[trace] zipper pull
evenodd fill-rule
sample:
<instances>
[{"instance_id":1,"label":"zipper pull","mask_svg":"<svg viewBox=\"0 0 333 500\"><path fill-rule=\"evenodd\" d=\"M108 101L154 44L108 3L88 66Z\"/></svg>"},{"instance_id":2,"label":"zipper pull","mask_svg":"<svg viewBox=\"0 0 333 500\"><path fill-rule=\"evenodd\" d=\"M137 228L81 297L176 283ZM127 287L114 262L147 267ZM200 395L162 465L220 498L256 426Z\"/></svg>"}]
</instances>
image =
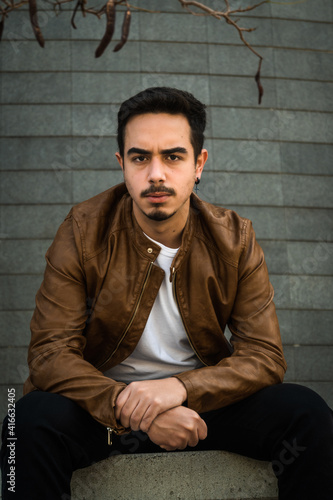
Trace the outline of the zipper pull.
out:
<instances>
[{"instance_id":1,"label":"zipper pull","mask_svg":"<svg viewBox=\"0 0 333 500\"><path fill-rule=\"evenodd\" d=\"M108 427L107 426L108 436L108 445L111 446L112 444L112 436L113 432L114 432L112 428Z\"/></svg>"},{"instance_id":2,"label":"zipper pull","mask_svg":"<svg viewBox=\"0 0 333 500\"><path fill-rule=\"evenodd\" d=\"M175 272L175 267L172 267L171 270L169 281L172 282L173 282L173 280Z\"/></svg>"}]
</instances>

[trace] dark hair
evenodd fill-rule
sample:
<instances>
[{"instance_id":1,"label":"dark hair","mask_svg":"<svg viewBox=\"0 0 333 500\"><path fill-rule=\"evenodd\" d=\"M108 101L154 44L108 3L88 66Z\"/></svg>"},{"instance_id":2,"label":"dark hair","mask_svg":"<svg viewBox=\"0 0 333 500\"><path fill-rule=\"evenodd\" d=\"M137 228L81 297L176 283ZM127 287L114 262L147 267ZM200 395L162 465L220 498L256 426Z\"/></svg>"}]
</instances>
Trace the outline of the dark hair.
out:
<instances>
[{"instance_id":1,"label":"dark hair","mask_svg":"<svg viewBox=\"0 0 333 500\"><path fill-rule=\"evenodd\" d=\"M187 118L191 129L191 136L190 138L194 151L195 162L202 149L204 140L204 132L206 124L206 106L194 97L191 93L178 89L166 87L152 87L140 92L122 103L118 113L118 123L117 138L120 156L124 157L124 145L126 124L133 116L148 113L158 113L181 114Z\"/></svg>"}]
</instances>

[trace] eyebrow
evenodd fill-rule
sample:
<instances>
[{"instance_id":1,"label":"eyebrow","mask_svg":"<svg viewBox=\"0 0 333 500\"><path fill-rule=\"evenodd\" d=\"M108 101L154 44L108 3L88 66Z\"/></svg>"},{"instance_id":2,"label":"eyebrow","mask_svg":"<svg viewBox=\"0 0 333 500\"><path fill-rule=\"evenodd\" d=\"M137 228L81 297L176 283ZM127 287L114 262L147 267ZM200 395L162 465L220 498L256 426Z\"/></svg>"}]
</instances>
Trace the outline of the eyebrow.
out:
<instances>
[{"instance_id":1,"label":"eyebrow","mask_svg":"<svg viewBox=\"0 0 333 500\"><path fill-rule=\"evenodd\" d=\"M160 151L160 154L166 155L171 154L178 153L187 154L188 152L187 148L181 147L173 147L175 148L164 149ZM135 147L131 147L127 152L127 155L136 154L143 154L147 155L151 154L151 151L140 148Z\"/></svg>"}]
</instances>

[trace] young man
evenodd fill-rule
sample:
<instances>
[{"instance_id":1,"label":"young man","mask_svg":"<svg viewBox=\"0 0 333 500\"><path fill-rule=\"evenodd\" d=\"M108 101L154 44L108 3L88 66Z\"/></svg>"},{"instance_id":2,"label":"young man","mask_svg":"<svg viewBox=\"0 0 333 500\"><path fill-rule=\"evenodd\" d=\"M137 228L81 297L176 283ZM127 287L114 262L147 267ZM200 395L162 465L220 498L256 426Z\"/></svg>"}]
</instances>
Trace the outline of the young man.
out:
<instances>
[{"instance_id":1,"label":"young man","mask_svg":"<svg viewBox=\"0 0 333 500\"><path fill-rule=\"evenodd\" d=\"M142 92L123 103L118 114L118 161L123 171L125 182L73 208L61 226L46 256L47 264L44 279L36 298L36 309L31 323L32 337L28 357L30 375L25 385L25 396L18 402L16 410L16 492L9 491L7 481L9 452L6 446L6 422L2 454L3 500L14 498L25 500L69 498L72 472L115 453L192 449L222 449L273 462L279 481L280 500L332 499L332 413L322 399L307 388L281 383L286 369L270 283L262 250L256 242L251 223L231 211L205 203L192 193L194 184L199 182L208 156L203 144L206 119L204 106L189 93L169 88L152 88ZM227 324L232 334L231 346L223 335Z\"/></svg>"}]
</instances>

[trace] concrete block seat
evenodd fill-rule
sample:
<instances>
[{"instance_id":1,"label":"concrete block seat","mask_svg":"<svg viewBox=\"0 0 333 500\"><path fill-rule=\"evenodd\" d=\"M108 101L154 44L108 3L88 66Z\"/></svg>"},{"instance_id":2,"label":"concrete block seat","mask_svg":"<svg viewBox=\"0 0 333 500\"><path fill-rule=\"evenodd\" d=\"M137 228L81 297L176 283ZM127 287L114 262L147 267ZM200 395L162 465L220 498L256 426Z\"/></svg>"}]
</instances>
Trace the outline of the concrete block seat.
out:
<instances>
[{"instance_id":1,"label":"concrete block seat","mask_svg":"<svg viewBox=\"0 0 333 500\"><path fill-rule=\"evenodd\" d=\"M231 453L218 451L203 451L199 452L181 452L150 454L116 455L106 460L75 472L72 481L72 500L237 500L261 499L266 500L278 500L277 481L272 471L270 463L254 460Z\"/></svg>"}]
</instances>

